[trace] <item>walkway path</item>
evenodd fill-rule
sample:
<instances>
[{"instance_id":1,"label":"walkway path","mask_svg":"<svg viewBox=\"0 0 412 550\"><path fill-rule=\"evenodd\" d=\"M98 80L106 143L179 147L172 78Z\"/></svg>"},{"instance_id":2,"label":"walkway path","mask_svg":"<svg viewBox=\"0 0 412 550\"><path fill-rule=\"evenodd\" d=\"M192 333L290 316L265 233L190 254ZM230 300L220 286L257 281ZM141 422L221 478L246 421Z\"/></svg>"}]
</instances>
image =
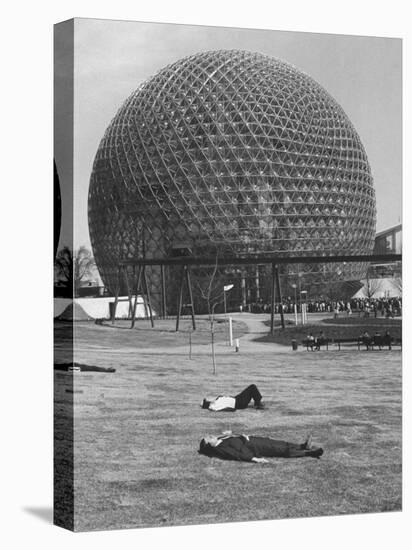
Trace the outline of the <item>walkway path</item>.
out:
<instances>
[{"instance_id":1,"label":"walkway path","mask_svg":"<svg viewBox=\"0 0 412 550\"><path fill-rule=\"evenodd\" d=\"M233 313L230 314L233 320L240 321L246 324L248 328L248 332L240 338L240 351L250 353L256 352L263 353L288 353L292 350L287 346L275 343L263 342L256 342L255 340L269 332L269 325L267 324L270 320L270 314Z\"/></svg>"}]
</instances>

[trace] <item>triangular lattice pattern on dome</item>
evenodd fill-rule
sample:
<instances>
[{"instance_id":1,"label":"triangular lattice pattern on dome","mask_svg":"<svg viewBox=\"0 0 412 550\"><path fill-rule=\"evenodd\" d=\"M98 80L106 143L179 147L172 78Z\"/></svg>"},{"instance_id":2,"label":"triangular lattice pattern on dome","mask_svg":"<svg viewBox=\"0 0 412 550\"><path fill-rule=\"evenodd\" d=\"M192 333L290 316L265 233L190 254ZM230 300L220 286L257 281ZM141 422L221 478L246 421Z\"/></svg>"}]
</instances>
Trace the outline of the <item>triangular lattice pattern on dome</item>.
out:
<instances>
[{"instance_id":1,"label":"triangular lattice pattern on dome","mask_svg":"<svg viewBox=\"0 0 412 550\"><path fill-rule=\"evenodd\" d=\"M232 254L326 255L335 254L360 254L372 251L375 233L375 197L370 167L358 134L340 106L316 81L287 63L261 54L239 51L213 51L193 55L168 66L138 88L125 102L109 126L102 140L95 159L89 193L89 215L91 239L96 259L106 283L118 260L144 255L149 258L168 256L174 246L184 242L198 255L213 249ZM362 266L350 264L352 278Z\"/></svg>"}]
</instances>

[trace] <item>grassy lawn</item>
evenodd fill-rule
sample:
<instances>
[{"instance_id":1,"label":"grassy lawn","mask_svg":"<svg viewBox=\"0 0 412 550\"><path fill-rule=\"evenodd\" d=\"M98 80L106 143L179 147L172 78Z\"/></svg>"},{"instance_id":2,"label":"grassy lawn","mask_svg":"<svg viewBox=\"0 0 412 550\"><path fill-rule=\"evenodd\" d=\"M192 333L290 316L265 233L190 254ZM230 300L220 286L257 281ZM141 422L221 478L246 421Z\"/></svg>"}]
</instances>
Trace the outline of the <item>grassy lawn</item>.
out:
<instances>
[{"instance_id":1,"label":"grassy lawn","mask_svg":"<svg viewBox=\"0 0 412 550\"><path fill-rule=\"evenodd\" d=\"M148 320L137 319L134 329L130 329L130 320L116 320L114 325L109 321L105 321L103 325L96 325L92 322L78 322L75 337L80 346L87 345L97 346L101 349L139 349L150 348L155 352L157 347L176 347L189 345L189 334L193 345L207 344L211 341L210 322L205 318L196 318L196 331L192 330L192 323L190 319L185 318L180 321L179 332L176 332L176 320L167 320L155 319L153 329ZM71 336L70 323L58 321L55 324L55 339L60 343L69 343ZM216 318L214 325L215 342L226 342L228 328L226 320L222 318ZM233 321L233 328L234 338L239 338L247 332L247 325L240 321Z\"/></svg>"},{"instance_id":2,"label":"grassy lawn","mask_svg":"<svg viewBox=\"0 0 412 550\"><path fill-rule=\"evenodd\" d=\"M191 360L187 352L187 335L172 335L172 324L166 341L158 331L124 330L120 325L114 328L79 322L75 330L77 350L75 361L116 368L116 373L82 373L74 375L74 395L65 391L70 385L70 374L56 371L57 427L61 423L65 403L74 398L75 510L75 530L91 530L315 516L401 510L401 353L395 350L368 353L331 351L314 354L286 351L268 343L251 342L247 352L234 353L226 343L223 330L217 346L217 375L213 375L207 336L197 335ZM324 446L325 453L322 459L271 459L269 464L241 463L208 458L197 453L199 441L206 433L218 433L225 429L301 442L309 431L313 432L314 444ZM199 407L205 395L234 394L253 382L257 384L268 407L263 412L250 409L233 413L212 413ZM246 329L238 324L239 336Z\"/></svg>"}]
</instances>

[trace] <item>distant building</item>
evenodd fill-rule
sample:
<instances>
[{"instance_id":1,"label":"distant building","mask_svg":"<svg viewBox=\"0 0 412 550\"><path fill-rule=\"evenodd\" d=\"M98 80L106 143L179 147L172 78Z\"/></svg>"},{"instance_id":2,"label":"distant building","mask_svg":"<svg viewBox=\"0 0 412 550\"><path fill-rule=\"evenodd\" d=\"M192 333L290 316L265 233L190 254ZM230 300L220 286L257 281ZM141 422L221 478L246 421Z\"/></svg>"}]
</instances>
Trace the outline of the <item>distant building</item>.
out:
<instances>
[{"instance_id":1,"label":"distant building","mask_svg":"<svg viewBox=\"0 0 412 550\"><path fill-rule=\"evenodd\" d=\"M375 239L374 254L402 254L402 224L397 225L377 233ZM402 263L398 261L394 261L393 263L377 263L371 265L368 274L372 278L386 278L401 277L402 271Z\"/></svg>"},{"instance_id":2,"label":"distant building","mask_svg":"<svg viewBox=\"0 0 412 550\"><path fill-rule=\"evenodd\" d=\"M380 254L393 253L400 254L402 251L402 224L398 224L398 225L377 233L375 239L374 254Z\"/></svg>"}]
</instances>

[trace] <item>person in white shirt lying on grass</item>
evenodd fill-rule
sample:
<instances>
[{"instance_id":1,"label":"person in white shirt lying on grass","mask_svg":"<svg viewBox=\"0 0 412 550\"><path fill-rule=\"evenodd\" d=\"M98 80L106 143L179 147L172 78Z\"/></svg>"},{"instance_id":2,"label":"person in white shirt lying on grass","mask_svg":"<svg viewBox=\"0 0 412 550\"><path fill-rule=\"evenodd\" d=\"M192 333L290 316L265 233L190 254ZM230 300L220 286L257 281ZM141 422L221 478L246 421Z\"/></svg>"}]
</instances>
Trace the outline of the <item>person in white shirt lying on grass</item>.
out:
<instances>
[{"instance_id":1,"label":"person in white shirt lying on grass","mask_svg":"<svg viewBox=\"0 0 412 550\"><path fill-rule=\"evenodd\" d=\"M247 435L236 435L228 431L219 436L208 435L201 440L198 452L211 458L215 457L225 460L231 460L261 463L267 463L266 457L298 458L307 457L320 458L323 453L323 449L319 447L311 446L312 438L310 434L303 444L290 443L282 440L277 440L267 437Z\"/></svg>"},{"instance_id":2,"label":"person in white shirt lying on grass","mask_svg":"<svg viewBox=\"0 0 412 550\"><path fill-rule=\"evenodd\" d=\"M255 409L264 409L265 407L262 401L262 396L255 384L250 385L234 397L221 395L213 399L204 398L202 404L201 403L202 408L214 411L233 411L239 409L246 409L253 398Z\"/></svg>"}]
</instances>

